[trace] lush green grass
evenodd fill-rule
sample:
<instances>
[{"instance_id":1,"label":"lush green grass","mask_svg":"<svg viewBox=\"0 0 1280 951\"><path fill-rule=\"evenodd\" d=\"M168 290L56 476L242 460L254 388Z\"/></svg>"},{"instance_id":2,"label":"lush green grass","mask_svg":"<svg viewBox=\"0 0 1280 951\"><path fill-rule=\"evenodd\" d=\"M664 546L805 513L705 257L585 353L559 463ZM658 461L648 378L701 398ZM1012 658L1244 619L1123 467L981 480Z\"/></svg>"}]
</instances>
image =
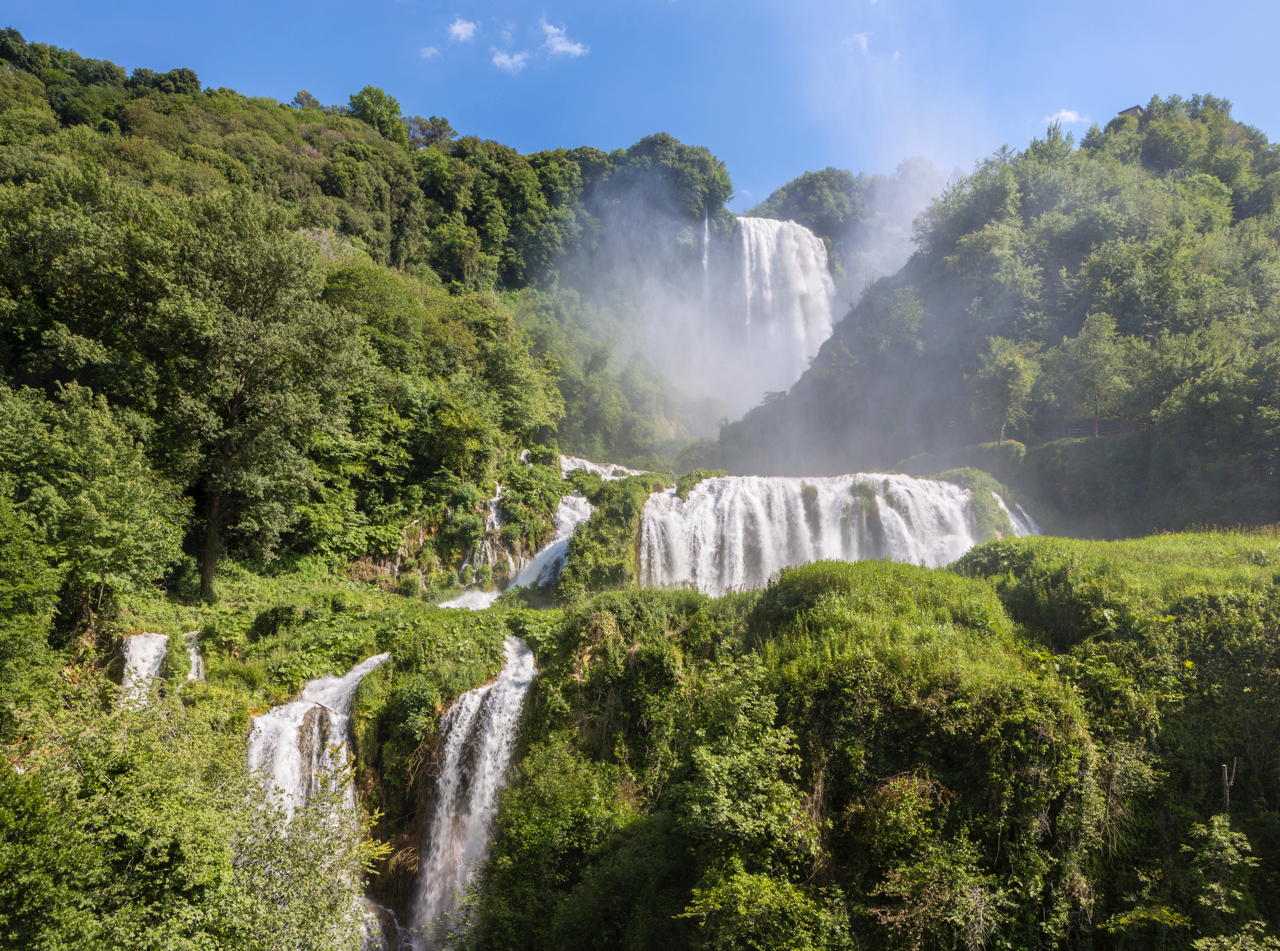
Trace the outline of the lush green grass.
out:
<instances>
[{"instance_id":1,"label":"lush green grass","mask_svg":"<svg viewBox=\"0 0 1280 951\"><path fill-rule=\"evenodd\" d=\"M1280 569L1280 536L1273 528L1245 532L1213 532L1168 534L1121 541L1102 541L1050 538L1006 539L975 548L957 563L955 571L992 580L1015 618L1032 629L1048 635L1054 645L1064 649L1082 638L1132 629L1167 611L1175 602L1193 595L1264 589L1273 584Z\"/></svg>"}]
</instances>

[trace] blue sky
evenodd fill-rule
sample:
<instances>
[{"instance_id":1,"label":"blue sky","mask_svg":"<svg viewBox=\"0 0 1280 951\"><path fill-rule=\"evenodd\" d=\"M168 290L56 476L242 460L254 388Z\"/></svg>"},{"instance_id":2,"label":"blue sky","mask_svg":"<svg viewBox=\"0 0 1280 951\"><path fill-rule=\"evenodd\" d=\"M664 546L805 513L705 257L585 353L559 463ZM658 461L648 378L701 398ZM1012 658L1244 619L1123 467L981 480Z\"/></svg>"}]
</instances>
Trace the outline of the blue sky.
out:
<instances>
[{"instance_id":1,"label":"blue sky","mask_svg":"<svg viewBox=\"0 0 1280 951\"><path fill-rule=\"evenodd\" d=\"M397 97L408 114L445 115L460 132L497 139L525 151L582 145L616 149L658 130L710 148L727 163L738 191L733 207L744 209L802 171L833 165L860 171L890 171L903 156L925 154L946 171L966 167L1004 143L1021 148L1056 113L1076 132L1154 94L1210 92L1233 100L1237 117L1280 138L1280 100L1269 77L1280 27L1280 4L1267 0L1128 2L1124 0L801 0L789 3L753 0L551 0L538 4L490 0L360 0L356 2L269 0L198 3L115 0L111 3L8 0L0 18L35 39L133 66L195 68L204 83L287 100L304 87L326 103L339 103L365 84L379 85Z\"/></svg>"}]
</instances>

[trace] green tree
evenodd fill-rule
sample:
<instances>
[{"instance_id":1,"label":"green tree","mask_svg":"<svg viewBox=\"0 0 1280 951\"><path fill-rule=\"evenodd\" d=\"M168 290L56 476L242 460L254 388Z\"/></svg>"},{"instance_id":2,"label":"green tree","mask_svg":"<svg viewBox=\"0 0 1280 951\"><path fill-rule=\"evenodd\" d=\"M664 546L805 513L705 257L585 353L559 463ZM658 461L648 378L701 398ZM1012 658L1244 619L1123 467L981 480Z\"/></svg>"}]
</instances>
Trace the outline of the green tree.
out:
<instances>
[{"instance_id":1,"label":"green tree","mask_svg":"<svg viewBox=\"0 0 1280 951\"><path fill-rule=\"evenodd\" d=\"M48 640L59 584L58 574L50 565L50 551L40 544L35 532L14 508L6 492L4 483L0 481L0 739L8 736L17 712L32 705L32 692L28 686L36 686L48 668L51 657Z\"/></svg>"},{"instance_id":2,"label":"green tree","mask_svg":"<svg viewBox=\"0 0 1280 951\"><path fill-rule=\"evenodd\" d=\"M415 150L446 143L458 135L447 119L437 116L426 117L414 116L403 119L407 127L409 146Z\"/></svg>"},{"instance_id":3,"label":"green tree","mask_svg":"<svg viewBox=\"0 0 1280 951\"><path fill-rule=\"evenodd\" d=\"M184 397L179 423L200 449L193 489L203 532L200 557L202 594L211 596L216 561L223 549L223 533L228 533L247 551L265 559L274 555L284 534L298 524L297 506L319 487L320 472L309 450L320 435L345 431L347 397L365 354L353 316L326 303L314 245L288 233L277 216L242 196L223 195L194 203L189 244L183 249L192 290L210 320L199 350L202 373Z\"/></svg>"},{"instance_id":4,"label":"green tree","mask_svg":"<svg viewBox=\"0 0 1280 951\"><path fill-rule=\"evenodd\" d=\"M139 441L101 398L72 383L54 401L31 389L13 390L0 385L0 473L12 490L16 506L39 530L39 540L62 567L70 602L86 619L112 596L158 581L178 558L187 509L175 485L160 477L151 466Z\"/></svg>"},{"instance_id":5,"label":"green tree","mask_svg":"<svg viewBox=\"0 0 1280 951\"><path fill-rule=\"evenodd\" d=\"M321 109L322 105L318 99L308 91L304 89L297 92L292 101L292 105L296 108L301 109Z\"/></svg>"},{"instance_id":6,"label":"green tree","mask_svg":"<svg viewBox=\"0 0 1280 951\"><path fill-rule=\"evenodd\" d=\"M1064 340L1057 353L1058 384L1065 393L1068 405L1092 418L1095 438L1099 433L1100 419L1119 409L1121 399L1132 387L1128 375L1127 344L1117 333L1115 320L1105 312L1088 315L1076 337Z\"/></svg>"},{"instance_id":7,"label":"green tree","mask_svg":"<svg viewBox=\"0 0 1280 951\"><path fill-rule=\"evenodd\" d=\"M398 100L378 87L366 86L359 92L350 96L350 111L353 116L375 128L387 139L405 147L409 147L409 132L401 117L401 108Z\"/></svg>"},{"instance_id":8,"label":"green tree","mask_svg":"<svg viewBox=\"0 0 1280 951\"><path fill-rule=\"evenodd\" d=\"M975 394L975 407L979 414L993 423L998 431L998 441L1004 443L1007 428L1019 426L1029 417L1028 408L1040 368L1033 345L1015 343L1007 338L994 337L989 340L987 353L981 357L978 370L973 379Z\"/></svg>"},{"instance_id":9,"label":"green tree","mask_svg":"<svg viewBox=\"0 0 1280 951\"><path fill-rule=\"evenodd\" d=\"M747 873L739 863L731 863L727 872L709 876L709 881L693 890L691 901L681 916L697 920L699 927L700 947L714 951L851 951L856 947L850 934L847 915L838 898L823 900L814 898L807 889L767 875Z\"/></svg>"}]
</instances>

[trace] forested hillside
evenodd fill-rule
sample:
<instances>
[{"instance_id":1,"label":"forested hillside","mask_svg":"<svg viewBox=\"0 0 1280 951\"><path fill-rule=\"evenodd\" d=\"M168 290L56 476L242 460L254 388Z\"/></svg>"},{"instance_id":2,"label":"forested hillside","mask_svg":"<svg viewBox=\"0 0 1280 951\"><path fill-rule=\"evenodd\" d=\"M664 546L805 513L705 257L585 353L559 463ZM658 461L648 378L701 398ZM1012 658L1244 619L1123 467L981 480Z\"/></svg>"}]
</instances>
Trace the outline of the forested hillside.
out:
<instances>
[{"instance_id":1,"label":"forested hillside","mask_svg":"<svg viewBox=\"0 0 1280 951\"><path fill-rule=\"evenodd\" d=\"M682 434L680 399L640 359L610 352L608 320L575 293L556 289L556 265L599 241L600 219L641 185L698 218L729 196L728 176L710 154L659 135L613 155L589 149L523 156L498 143L457 137L443 119L401 121L395 99L368 87L341 108L324 108L303 92L292 106L202 87L190 71L125 70L7 32L0 41L0 368L4 383L6 472L17 507L36 518L47 545L87 558L85 531L96 537L98 567L74 571L83 604L114 587L185 571L180 542L199 562L205 594L220 553L269 560L283 553L351 558L394 554L410 522L429 527L423 572L451 569L478 536L480 504L522 447L558 441L566 451L651 463ZM547 528L554 497L524 519L524 545L536 548ZM116 461L87 467L77 463L85 440L108 443Z\"/></svg>"},{"instance_id":2,"label":"forested hillside","mask_svg":"<svg viewBox=\"0 0 1280 951\"><path fill-rule=\"evenodd\" d=\"M1138 115L1121 115L1076 143L1056 127L1022 151L1003 150L954 183L918 223L918 251L901 272L874 285L841 322L805 377L785 396L762 406L721 433L722 456L708 461L747 471L832 472L903 466L907 456L951 452L969 444L1016 439L1020 444L960 454L970 462L1024 487L1064 513L1059 530L1131 532L1209 522L1266 523L1280 516L1274 483L1278 456L1280 219L1276 213L1280 156L1262 133L1233 119L1228 102L1209 96L1152 100ZM819 191L801 205L815 215L831 203ZM797 201L791 186L770 202L788 208ZM936 456L923 463L926 472L946 467Z\"/></svg>"}]
</instances>

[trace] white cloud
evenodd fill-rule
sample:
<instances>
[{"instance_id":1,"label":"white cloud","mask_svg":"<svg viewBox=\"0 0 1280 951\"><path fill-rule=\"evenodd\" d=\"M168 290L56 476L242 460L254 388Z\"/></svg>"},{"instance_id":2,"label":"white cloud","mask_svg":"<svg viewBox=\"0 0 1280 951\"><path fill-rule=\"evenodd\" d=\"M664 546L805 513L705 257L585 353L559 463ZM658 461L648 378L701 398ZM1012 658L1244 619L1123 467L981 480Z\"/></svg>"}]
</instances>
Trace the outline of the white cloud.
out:
<instances>
[{"instance_id":1,"label":"white cloud","mask_svg":"<svg viewBox=\"0 0 1280 951\"><path fill-rule=\"evenodd\" d=\"M471 40L475 36L479 26L476 22L458 18L448 28L448 32L452 40L456 42L466 42Z\"/></svg>"},{"instance_id":2,"label":"white cloud","mask_svg":"<svg viewBox=\"0 0 1280 951\"><path fill-rule=\"evenodd\" d=\"M1076 110L1064 108L1052 114L1043 118L1042 122L1046 124L1060 123L1066 125L1083 123L1089 120Z\"/></svg>"},{"instance_id":3,"label":"white cloud","mask_svg":"<svg viewBox=\"0 0 1280 951\"><path fill-rule=\"evenodd\" d=\"M866 32L851 34L844 43L848 46L857 46L860 51L864 54L869 53L869 42L871 34Z\"/></svg>"},{"instance_id":4,"label":"white cloud","mask_svg":"<svg viewBox=\"0 0 1280 951\"><path fill-rule=\"evenodd\" d=\"M565 27L556 27L543 19L539 23L545 38L545 46L552 55L564 55L572 57L582 56L589 51L586 45L568 38Z\"/></svg>"},{"instance_id":5,"label":"white cloud","mask_svg":"<svg viewBox=\"0 0 1280 951\"><path fill-rule=\"evenodd\" d=\"M520 72L527 64L530 53L523 51L512 54L494 48L492 52L492 64L498 68L513 74Z\"/></svg>"},{"instance_id":6,"label":"white cloud","mask_svg":"<svg viewBox=\"0 0 1280 951\"><path fill-rule=\"evenodd\" d=\"M419 52L420 57L424 59L429 59L434 58L440 55L440 50L434 46L427 46L420 49Z\"/></svg>"}]
</instances>

